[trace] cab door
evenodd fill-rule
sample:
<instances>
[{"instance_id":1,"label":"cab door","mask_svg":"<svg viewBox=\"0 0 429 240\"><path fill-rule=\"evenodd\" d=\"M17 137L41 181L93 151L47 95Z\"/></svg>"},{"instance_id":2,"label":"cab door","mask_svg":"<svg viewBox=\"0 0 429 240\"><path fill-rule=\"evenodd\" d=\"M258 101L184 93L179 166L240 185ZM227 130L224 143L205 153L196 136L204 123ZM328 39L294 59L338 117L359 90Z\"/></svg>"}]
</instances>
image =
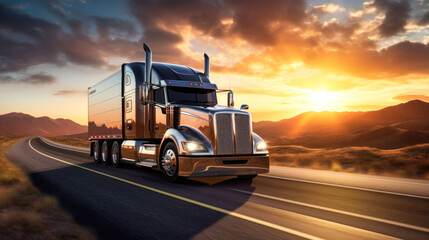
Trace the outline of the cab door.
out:
<instances>
[{"instance_id":1,"label":"cab door","mask_svg":"<svg viewBox=\"0 0 429 240\"><path fill-rule=\"evenodd\" d=\"M152 134L153 138L155 138L162 139L167 129L167 117L165 103L165 92L163 87L157 87L153 90L154 120L153 135Z\"/></svg>"}]
</instances>

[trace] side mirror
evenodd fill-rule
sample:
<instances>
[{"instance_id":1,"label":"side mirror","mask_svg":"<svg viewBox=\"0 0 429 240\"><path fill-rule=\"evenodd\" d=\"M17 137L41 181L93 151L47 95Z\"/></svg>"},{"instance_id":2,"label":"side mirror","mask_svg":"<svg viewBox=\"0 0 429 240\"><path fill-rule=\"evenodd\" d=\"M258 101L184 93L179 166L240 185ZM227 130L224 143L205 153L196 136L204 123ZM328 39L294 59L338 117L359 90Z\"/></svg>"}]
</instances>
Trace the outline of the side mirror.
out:
<instances>
[{"instance_id":1,"label":"side mirror","mask_svg":"<svg viewBox=\"0 0 429 240\"><path fill-rule=\"evenodd\" d=\"M165 81L163 80L160 81L160 86L162 87L166 87L167 85Z\"/></svg>"},{"instance_id":2,"label":"side mirror","mask_svg":"<svg viewBox=\"0 0 429 240\"><path fill-rule=\"evenodd\" d=\"M232 91L229 91L227 97L228 108L229 107L234 107L234 96Z\"/></svg>"},{"instance_id":3,"label":"side mirror","mask_svg":"<svg viewBox=\"0 0 429 240\"><path fill-rule=\"evenodd\" d=\"M243 110L248 110L249 108L250 107L246 104L242 104L244 105L241 105L240 109Z\"/></svg>"}]
</instances>

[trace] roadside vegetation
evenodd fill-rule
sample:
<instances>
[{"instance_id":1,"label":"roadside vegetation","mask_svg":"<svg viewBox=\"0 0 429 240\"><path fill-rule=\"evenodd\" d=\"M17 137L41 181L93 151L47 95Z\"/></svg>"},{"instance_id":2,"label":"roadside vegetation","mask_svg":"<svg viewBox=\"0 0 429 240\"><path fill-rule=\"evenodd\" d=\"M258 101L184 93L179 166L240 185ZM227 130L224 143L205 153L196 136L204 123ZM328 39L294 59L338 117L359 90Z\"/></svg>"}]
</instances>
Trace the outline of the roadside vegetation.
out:
<instances>
[{"instance_id":1,"label":"roadside vegetation","mask_svg":"<svg viewBox=\"0 0 429 240\"><path fill-rule=\"evenodd\" d=\"M384 150L375 148L363 147L350 147L331 149L320 148L320 149L307 148L300 146L272 146L269 148L271 164L280 166L297 167L344 172L369 174L390 176L414 178L429 179L429 144L422 144L391 150Z\"/></svg>"},{"instance_id":2,"label":"roadside vegetation","mask_svg":"<svg viewBox=\"0 0 429 240\"><path fill-rule=\"evenodd\" d=\"M23 137L8 135L0 135L0 239L44 239L48 240L52 239L95 239L94 235L88 231L74 223L72 218L60 209L58 202L54 198L42 195L31 183L25 173L6 159L5 154L7 148L22 139Z\"/></svg>"}]
</instances>

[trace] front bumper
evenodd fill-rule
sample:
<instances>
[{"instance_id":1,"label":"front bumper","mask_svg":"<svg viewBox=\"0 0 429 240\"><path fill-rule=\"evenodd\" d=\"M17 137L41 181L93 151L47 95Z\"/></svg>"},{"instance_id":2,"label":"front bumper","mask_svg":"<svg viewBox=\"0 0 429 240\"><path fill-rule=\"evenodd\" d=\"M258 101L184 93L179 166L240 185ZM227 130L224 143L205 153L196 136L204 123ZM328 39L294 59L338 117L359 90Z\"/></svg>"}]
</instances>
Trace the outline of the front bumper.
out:
<instances>
[{"instance_id":1,"label":"front bumper","mask_svg":"<svg viewBox=\"0 0 429 240\"><path fill-rule=\"evenodd\" d=\"M225 176L230 176L249 175L265 173L269 172L269 156L267 155L232 156L187 156L183 155L179 157L179 176L190 177L202 177Z\"/></svg>"}]
</instances>

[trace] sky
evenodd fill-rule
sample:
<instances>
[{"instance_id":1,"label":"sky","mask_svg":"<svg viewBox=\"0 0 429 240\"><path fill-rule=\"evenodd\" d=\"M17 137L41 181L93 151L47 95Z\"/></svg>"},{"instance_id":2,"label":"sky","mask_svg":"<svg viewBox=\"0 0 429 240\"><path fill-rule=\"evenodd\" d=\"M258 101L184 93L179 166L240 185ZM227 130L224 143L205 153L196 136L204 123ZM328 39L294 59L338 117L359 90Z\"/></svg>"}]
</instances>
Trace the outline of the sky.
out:
<instances>
[{"instance_id":1,"label":"sky","mask_svg":"<svg viewBox=\"0 0 429 240\"><path fill-rule=\"evenodd\" d=\"M210 79L220 88L234 90L236 107L248 103L254 121L270 120L275 121L292 117L305 111L370 111L416 99L429 102L429 0L381 0L363 1L281 0L204 0L157 0L102 1L80 0L27 1L0 1L0 114L11 112L23 112L38 117L67 118L82 124L87 125L87 88L119 69L122 63L144 60L143 41L151 47L154 61L184 65L203 70L203 53L210 55L211 65ZM226 104L226 95L218 95L219 103Z\"/></svg>"}]
</instances>

